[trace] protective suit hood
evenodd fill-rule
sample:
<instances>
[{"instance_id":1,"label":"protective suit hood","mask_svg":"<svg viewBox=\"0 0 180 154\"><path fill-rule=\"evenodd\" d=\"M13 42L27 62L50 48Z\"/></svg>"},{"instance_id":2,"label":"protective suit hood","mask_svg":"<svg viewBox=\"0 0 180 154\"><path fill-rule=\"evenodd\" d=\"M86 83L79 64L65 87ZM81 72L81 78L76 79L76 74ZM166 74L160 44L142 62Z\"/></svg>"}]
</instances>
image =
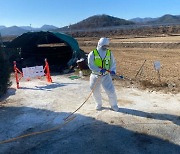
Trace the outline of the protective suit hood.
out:
<instances>
[{"instance_id":1,"label":"protective suit hood","mask_svg":"<svg viewBox=\"0 0 180 154\"><path fill-rule=\"evenodd\" d=\"M101 49L101 47L105 45L109 45L109 39L107 38L100 38L99 42L98 40L97 50Z\"/></svg>"}]
</instances>

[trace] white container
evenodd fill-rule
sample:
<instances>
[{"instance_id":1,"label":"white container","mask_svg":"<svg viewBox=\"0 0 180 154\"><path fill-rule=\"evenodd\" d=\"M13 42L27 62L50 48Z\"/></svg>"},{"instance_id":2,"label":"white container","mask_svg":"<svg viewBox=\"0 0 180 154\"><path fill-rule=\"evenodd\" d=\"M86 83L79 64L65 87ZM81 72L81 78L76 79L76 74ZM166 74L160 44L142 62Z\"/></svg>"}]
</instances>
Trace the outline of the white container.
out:
<instances>
[{"instance_id":1,"label":"white container","mask_svg":"<svg viewBox=\"0 0 180 154\"><path fill-rule=\"evenodd\" d=\"M83 72L81 71L79 71L79 77L82 77L83 76Z\"/></svg>"}]
</instances>

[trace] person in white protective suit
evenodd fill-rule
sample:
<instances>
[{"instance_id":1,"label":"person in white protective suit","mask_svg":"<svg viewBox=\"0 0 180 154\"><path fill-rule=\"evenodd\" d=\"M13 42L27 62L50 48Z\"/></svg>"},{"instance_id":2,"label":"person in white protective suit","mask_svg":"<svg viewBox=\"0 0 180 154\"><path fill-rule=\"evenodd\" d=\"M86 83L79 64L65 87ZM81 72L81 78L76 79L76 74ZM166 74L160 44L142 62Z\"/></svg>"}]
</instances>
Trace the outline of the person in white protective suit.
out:
<instances>
[{"instance_id":1,"label":"person in white protective suit","mask_svg":"<svg viewBox=\"0 0 180 154\"><path fill-rule=\"evenodd\" d=\"M97 106L96 105L96 110L101 110L102 108L102 103L101 88L101 84L107 94L109 99L109 103L111 107L112 110L117 111L118 111L117 98L111 76L116 74L116 64L115 59L111 51L107 48L109 44L109 39L107 38L100 38L100 40L98 42L97 48L92 51L88 54L88 65L92 72L90 76L90 87L93 91L93 96Z\"/></svg>"}]
</instances>

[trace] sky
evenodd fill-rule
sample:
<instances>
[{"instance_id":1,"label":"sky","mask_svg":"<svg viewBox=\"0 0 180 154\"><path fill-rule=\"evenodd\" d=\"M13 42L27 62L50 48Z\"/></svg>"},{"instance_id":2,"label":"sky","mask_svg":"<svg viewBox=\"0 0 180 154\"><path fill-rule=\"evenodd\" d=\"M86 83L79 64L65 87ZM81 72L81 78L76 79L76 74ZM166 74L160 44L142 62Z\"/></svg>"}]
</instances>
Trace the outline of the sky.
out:
<instances>
[{"instance_id":1,"label":"sky","mask_svg":"<svg viewBox=\"0 0 180 154\"><path fill-rule=\"evenodd\" d=\"M38 28L44 25L44 24L57 26L58 27L68 26L68 25L77 23L85 19L94 15L100 15L104 14L124 19L130 19L138 17L142 18L149 17L155 18L160 17L166 14L176 15L180 15L180 0L0 0L0 25L3 25L7 27L14 26L14 25L19 26L30 26Z\"/></svg>"}]
</instances>

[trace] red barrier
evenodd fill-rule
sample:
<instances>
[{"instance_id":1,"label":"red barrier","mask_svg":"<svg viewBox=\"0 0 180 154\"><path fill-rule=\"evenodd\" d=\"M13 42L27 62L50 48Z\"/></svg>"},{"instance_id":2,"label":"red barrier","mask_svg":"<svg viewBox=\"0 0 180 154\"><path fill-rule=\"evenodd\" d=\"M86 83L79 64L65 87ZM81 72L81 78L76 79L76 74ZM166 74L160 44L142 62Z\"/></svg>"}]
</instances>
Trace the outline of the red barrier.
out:
<instances>
[{"instance_id":1,"label":"red barrier","mask_svg":"<svg viewBox=\"0 0 180 154\"><path fill-rule=\"evenodd\" d=\"M50 73L49 65L47 61L47 59L45 59L45 65L44 70L47 80L47 82L51 82L52 84L52 79Z\"/></svg>"},{"instance_id":2,"label":"red barrier","mask_svg":"<svg viewBox=\"0 0 180 154\"><path fill-rule=\"evenodd\" d=\"M14 61L14 68L15 76L17 87L18 90L19 86L19 82L22 77L23 77L23 73L18 69L16 65L16 61ZM18 73L22 74L21 75L20 78L18 77Z\"/></svg>"},{"instance_id":3,"label":"red barrier","mask_svg":"<svg viewBox=\"0 0 180 154\"><path fill-rule=\"evenodd\" d=\"M22 77L23 77L23 73L18 69L16 65L16 61L14 61L14 68L15 76L17 87L18 90L19 88L19 82ZM52 83L52 79L50 73L49 65L47 61L47 59L45 59L45 63L44 72L47 79L47 83L48 82ZM22 74L20 75L22 76L18 77L18 73Z\"/></svg>"}]
</instances>

